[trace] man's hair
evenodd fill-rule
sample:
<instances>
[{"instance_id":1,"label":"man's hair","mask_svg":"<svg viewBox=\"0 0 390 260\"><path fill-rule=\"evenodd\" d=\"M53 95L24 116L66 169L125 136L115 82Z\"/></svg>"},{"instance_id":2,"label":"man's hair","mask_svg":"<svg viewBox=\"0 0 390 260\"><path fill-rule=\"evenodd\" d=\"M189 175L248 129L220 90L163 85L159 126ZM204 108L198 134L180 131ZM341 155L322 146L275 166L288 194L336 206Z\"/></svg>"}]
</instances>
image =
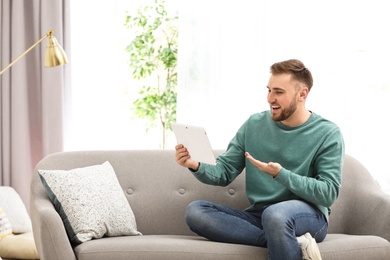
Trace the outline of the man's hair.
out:
<instances>
[{"instance_id":1,"label":"man's hair","mask_svg":"<svg viewBox=\"0 0 390 260\"><path fill-rule=\"evenodd\" d=\"M292 75L292 79L294 79L301 83L305 84L308 88L310 92L310 90L313 84L313 80L311 72L309 71L301 61L294 59L284 61L275 63L270 67L270 72L274 75L278 75L286 73Z\"/></svg>"}]
</instances>

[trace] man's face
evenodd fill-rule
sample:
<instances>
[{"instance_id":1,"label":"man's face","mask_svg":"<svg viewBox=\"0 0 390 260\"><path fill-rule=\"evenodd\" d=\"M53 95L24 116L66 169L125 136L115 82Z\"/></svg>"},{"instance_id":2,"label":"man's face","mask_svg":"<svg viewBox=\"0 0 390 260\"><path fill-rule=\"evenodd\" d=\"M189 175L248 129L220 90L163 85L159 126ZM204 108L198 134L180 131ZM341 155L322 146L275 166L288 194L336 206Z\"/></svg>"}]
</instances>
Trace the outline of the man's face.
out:
<instances>
[{"instance_id":1,"label":"man's face","mask_svg":"<svg viewBox=\"0 0 390 260\"><path fill-rule=\"evenodd\" d=\"M296 88L298 83L291 79L291 74L282 74L280 75L271 75L269 82L267 87L269 92L267 98L268 102L270 105L271 116L274 121L284 121L288 119L293 116L298 106L298 99L299 93Z\"/></svg>"}]
</instances>

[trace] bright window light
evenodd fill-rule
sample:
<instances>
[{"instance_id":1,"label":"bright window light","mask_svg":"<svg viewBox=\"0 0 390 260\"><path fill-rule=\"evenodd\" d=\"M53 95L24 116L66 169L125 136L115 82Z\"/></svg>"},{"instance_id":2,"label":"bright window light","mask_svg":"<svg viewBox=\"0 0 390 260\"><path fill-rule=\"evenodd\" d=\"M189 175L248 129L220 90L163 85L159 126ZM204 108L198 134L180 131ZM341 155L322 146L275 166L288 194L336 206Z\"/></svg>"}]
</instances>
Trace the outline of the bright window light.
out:
<instances>
[{"instance_id":1,"label":"bright window light","mask_svg":"<svg viewBox=\"0 0 390 260\"><path fill-rule=\"evenodd\" d=\"M384 0L345 2L332 0L319 3L308 0L275 0L259 1L252 0L222 1L189 0L177 1L179 10L179 66L178 121L205 126L214 149L224 149L242 123L252 114L268 108L266 101L266 86L269 76L269 67L272 63L286 59L295 58L302 60L313 73L314 85L308 99L307 108L333 121L341 127L346 142L346 152L361 161L370 171L383 189L390 192L390 173L387 166L390 137L387 130L387 119L389 114L390 86L389 70L390 50L390 17L387 12L388 8ZM71 56L73 104L73 122L70 142L66 145L68 150L111 149L159 149L159 133L146 134L144 124L131 113L130 108L139 88L132 78L127 63L125 48L132 37L124 26L125 12L149 1L142 0L84 0L71 2L72 36ZM173 136L167 148L173 149L175 141ZM86 49L85 40L89 43Z\"/></svg>"}]
</instances>

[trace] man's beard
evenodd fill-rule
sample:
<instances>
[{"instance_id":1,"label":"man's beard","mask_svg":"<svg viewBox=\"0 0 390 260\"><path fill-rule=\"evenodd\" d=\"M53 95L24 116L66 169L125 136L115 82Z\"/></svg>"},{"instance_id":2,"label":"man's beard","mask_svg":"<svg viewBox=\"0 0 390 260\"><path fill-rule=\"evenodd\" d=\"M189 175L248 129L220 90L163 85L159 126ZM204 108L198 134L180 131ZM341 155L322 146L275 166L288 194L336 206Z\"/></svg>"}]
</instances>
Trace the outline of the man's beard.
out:
<instances>
[{"instance_id":1,"label":"man's beard","mask_svg":"<svg viewBox=\"0 0 390 260\"><path fill-rule=\"evenodd\" d=\"M272 114L272 119L275 121L282 121L286 120L296 111L297 107L297 101L295 97L294 97L293 101L290 104L286 109L282 109L281 114L277 116L277 115Z\"/></svg>"}]
</instances>

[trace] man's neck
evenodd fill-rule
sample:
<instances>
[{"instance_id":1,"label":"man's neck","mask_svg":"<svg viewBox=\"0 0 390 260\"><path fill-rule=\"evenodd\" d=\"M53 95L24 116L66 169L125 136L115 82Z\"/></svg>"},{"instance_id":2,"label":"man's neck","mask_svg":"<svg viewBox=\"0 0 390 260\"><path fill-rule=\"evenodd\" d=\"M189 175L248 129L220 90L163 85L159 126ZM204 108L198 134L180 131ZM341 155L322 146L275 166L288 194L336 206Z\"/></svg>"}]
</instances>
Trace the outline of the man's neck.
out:
<instances>
[{"instance_id":1,"label":"man's neck","mask_svg":"<svg viewBox=\"0 0 390 260\"><path fill-rule=\"evenodd\" d=\"M292 116L291 115L288 119L281 121L282 124L289 127L295 127L303 124L310 118L311 114L312 113L308 110L305 109L301 111L303 112L296 111Z\"/></svg>"}]
</instances>

